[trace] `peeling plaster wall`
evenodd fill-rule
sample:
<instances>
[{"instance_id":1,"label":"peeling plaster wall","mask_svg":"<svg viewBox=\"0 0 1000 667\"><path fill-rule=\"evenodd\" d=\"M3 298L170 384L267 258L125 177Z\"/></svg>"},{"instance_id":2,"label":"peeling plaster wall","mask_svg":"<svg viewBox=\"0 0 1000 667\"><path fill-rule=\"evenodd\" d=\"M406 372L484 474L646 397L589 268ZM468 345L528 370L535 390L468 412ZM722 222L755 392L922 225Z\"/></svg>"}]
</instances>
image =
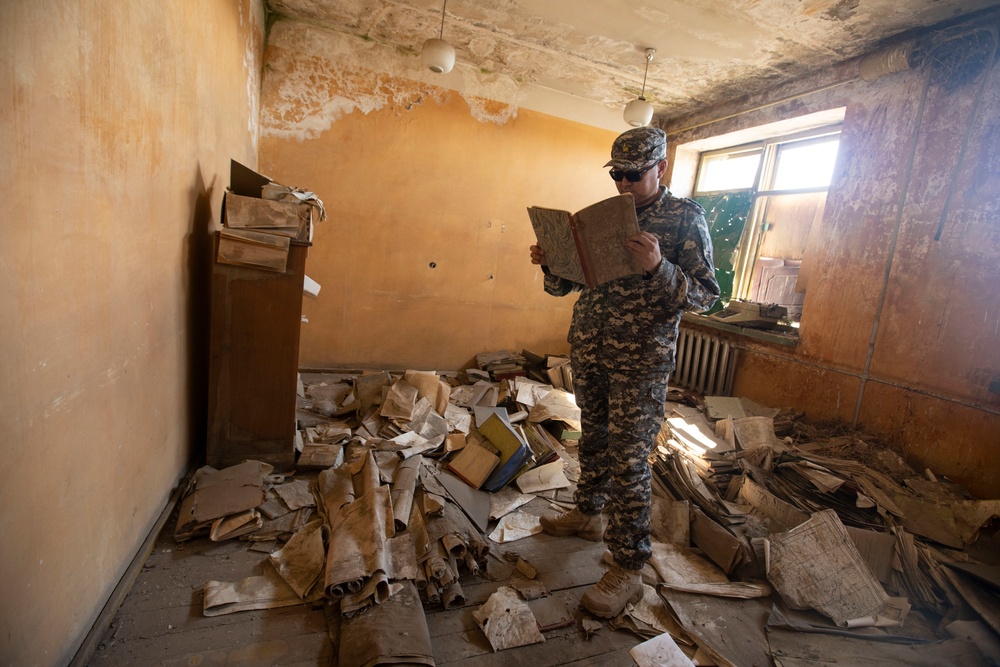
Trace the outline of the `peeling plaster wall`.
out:
<instances>
[{"instance_id":1,"label":"peeling plaster wall","mask_svg":"<svg viewBox=\"0 0 1000 667\"><path fill-rule=\"evenodd\" d=\"M615 133L519 109L516 115L502 103L439 88L402 62L391 75L393 54L355 38L290 21L280 21L272 27L265 56L260 157L260 168L275 180L313 190L323 199L331 219L318 225L307 262L307 274L323 286L318 299L305 301L300 357L302 367L410 368L452 370L467 366L480 351L527 348L542 353L567 353L565 339L574 298L554 298L543 293L541 271L530 264L527 247L535 241L525 207L539 205L575 210L617 192L601 165L607 160Z\"/></svg>"},{"instance_id":2,"label":"peeling plaster wall","mask_svg":"<svg viewBox=\"0 0 1000 667\"><path fill-rule=\"evenodd\" d=\"M388 108L409 108L427 101L441 102L452 95L433 80L437 76L422 67L418 58L380 43L311 26L304 23L279 18L271 28L268 44L274 55L267 63L269 104L264 108L262 120L265 135L300 140L315 139L346 115L356 111L366 114ZM447 77L457 89L477 120L501 125L516 117L518 91L508 78L486 74L465 74L459 69Z\"/></svg>"},{"instance_id":3,"label":"peeling plaster wall","mask_svg":"<svg viewBox=\"0 0 1000 667\"><path fill-rule=\"evenodd\" d=\"M0 600L0 665L67 665L147 535L205 436L207 305L212 233L232 158L255 166L264 13L259 0L228 0L206 4L37 0L0 3L0 89L7 91L0 105L4 199L0 237L2 387L0 391L0 438L5 446L0 463Z\"/></svg>"},{"instance_id":4,"label":"peeling plaster wall","mask_svg":"<svg viewBox=\"0 0 1000 667\"><path fill-rule=\"evenodd\" d=\"M1000 133L1000 70L993 50L1000 12L920 38L932 50L931 65L866 82L856 78L858 61L849 62L809 79L714 108L669 124L673 146L824 109L846 106L840 152L803 311L800 346L793 352L749 341L737 372L735 392L775 405L790 405L817 419L841 419L889 436L920 464L960 482L980 496L1000 497L1000 395L988 392L989 383L1000 379L1000 163L996 158ZM962 52L969 57L966 70L957 66ZM808 92L839 82L848 82L817 93ZM963 41L967 48L957 51L947 48Z\"/></svg>"}]
</instances>

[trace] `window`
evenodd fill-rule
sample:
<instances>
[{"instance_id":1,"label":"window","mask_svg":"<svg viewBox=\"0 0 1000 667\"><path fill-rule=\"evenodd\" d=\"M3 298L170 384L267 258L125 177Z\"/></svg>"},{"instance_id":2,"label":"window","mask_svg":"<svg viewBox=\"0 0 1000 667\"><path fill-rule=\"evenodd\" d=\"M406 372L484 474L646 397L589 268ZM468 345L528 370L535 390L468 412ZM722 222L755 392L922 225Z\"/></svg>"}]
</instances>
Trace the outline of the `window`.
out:
<instances>
[{"instance_id":1,"label":"window","mask_svg":"<svg viewBox=\"0 0 1000 667\"><path fill-rule=\"evenodd\" d=\"M716 268L722 294L717 310L733 299L780 305L788 310L788 322L796 326L800 318L808 279L809 256L816 242L839 147L840 125L836 125L736 146L700 153L693 197L705 207L715 253Z\"/></svg>"}]
</instances>

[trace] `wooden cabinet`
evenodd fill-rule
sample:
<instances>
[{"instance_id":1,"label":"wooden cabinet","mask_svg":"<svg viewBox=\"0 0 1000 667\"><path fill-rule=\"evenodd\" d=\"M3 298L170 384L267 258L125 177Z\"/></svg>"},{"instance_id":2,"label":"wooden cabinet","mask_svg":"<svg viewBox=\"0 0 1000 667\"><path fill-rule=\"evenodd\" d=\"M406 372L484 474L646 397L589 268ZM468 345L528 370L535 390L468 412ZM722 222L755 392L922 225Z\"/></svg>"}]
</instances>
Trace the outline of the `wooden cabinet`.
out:
<instances>
[{"instance_id":1,"label":"wooden cabinet","mask_svg":"<svg viewBox=\"0 0 1000 667\"><path fill-rule=\"evenodd\" d=\"M294 446L298 360L304 274L308 243L291 241L286 272L281 273L215 262L212 276L207 463L218 469L250 459L268 462L281 471L294 466Z\"/></svg>"}]
</instances>

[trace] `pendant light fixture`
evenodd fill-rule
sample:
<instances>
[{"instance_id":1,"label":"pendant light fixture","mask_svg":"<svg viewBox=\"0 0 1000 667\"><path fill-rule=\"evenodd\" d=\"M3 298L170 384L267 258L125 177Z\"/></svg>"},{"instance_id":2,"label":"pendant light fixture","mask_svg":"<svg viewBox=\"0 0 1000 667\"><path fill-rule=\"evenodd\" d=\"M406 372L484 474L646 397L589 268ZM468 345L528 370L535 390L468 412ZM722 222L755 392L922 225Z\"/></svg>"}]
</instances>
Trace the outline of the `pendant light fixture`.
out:
<instances>
[{"instance_id":1,"label":"pendant light fixture","mask_svg":"<svg viewBox=\"0 0 1000 667\"><path fill-rule=\"evenodd\" d=\"M425 41L422 48L422 63L433 72L443 74L450 72L455 64L455 52L453 47L447 42L443 40L443 30L445 18L445 11L447 0L444 0L442 8L441 23L439 38L433 38Z\"/></svg>"},{"instance_id":2,"label":"pendant light fixture","mask_svg":"<svg viewBox=\"0 0 1000 667\"><path fill-rule=\"evenodd\" d=\"M649 64L656 51L654 48L645 48L646 63L641 94L637 99L633 100L626 105L623 116L625 121L634 127L639 127L648 125L652 119L654 108L645 100L644 93Z\"/></svg>"}]
</instances>

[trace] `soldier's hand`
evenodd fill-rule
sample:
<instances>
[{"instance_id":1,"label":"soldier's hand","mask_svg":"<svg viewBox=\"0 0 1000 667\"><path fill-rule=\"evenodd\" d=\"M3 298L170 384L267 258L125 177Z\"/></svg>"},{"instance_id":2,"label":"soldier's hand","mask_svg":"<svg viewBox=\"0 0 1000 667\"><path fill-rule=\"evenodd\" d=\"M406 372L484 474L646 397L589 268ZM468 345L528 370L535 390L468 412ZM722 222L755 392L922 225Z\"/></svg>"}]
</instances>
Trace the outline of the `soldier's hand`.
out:
<instances>
[{"instance_id":1,"label":"soldier's hand","mask_svg":"<svg viewBox=\"0 0 1000 667\"><path fill-rule=\"evenodd\" d=\"M658 241L655 236L647 232L641 232L630 237L625 242L624 246L638 261L642 269L648 273L654 272L659 266L662 258Z\"/></svg>"},{"instance_id":2,"label":"soldier's hand","mask_svg":"<svg viewBox=\"0 0 1000 667\"><path fill-rule=\"evenodd\" d=\"M542 248L536 245L530 246L531 262L534 264L543 266L547 265L547 262L545 252Z\"/></svg>"}]
</instances>

